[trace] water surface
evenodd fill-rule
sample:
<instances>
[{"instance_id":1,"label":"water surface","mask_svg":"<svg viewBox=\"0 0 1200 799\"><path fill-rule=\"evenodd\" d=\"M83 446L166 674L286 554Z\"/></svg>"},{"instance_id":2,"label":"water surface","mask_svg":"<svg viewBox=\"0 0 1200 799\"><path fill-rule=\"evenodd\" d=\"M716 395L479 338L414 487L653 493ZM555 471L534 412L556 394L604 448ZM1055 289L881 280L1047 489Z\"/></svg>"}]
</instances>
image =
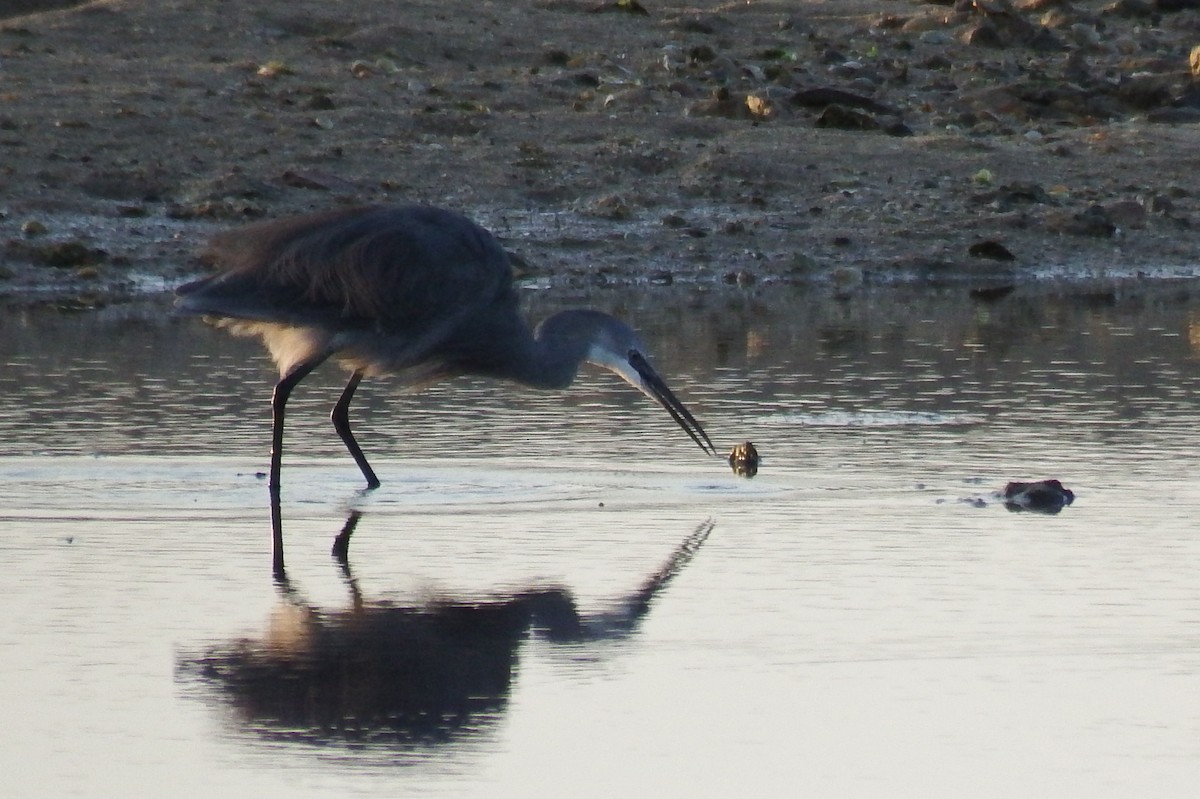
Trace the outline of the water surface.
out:
<instances>
[{"instance_id":1,"label":"water surface","mask_svg":"<svg viewBox=\"0 0 1200 799\"><path fill-rule=\"evenodd\" d=\"M763 794L1039 796L1192 796L1200 772L1200 546L1197 540L1200 305L1189 284L1079 291L1026 288L995 304L975 303L964 291L867 293L847 299L768 286L732 294L665 287L592 297L644 331L656 365L722 448L752 439L765 458L758 478L745 481L699 451L662 411L606 374L588 372L568 394L544 394L466 379L408 396L381 380L363 385L351 418L384 486L364 495L360 475L325 419L342 377L326 368L293 395L283 476L288 585L271 581L265 470L272 369L257 347L150 304L79 313L6 306L0 319L0 535L7 607L0 625L0 692L9 722L0 733L0 780L6 796L462 796ZM1078 495L1059 515L1007 512L992 494L1009 480L1058 477ZM330 559L329 544L351 517L357 520L348 573ZM573 298L530 292L531 314L540 318Z\"/></svg>"}]
</instances>

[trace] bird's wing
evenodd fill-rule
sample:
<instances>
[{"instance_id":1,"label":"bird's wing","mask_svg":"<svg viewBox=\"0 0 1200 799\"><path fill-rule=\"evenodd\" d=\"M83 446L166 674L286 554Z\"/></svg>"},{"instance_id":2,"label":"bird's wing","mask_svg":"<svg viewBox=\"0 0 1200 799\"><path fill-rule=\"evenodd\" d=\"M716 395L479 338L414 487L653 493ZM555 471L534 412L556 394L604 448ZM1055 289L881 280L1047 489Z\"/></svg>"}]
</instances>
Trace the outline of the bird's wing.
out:
<instances>
[{"instance_id":1,"label":"bird's wing","mask_svg":"<svg viewBox=\"0 0 1200 799\"><path fill-rule=\"evenodd\" d=\"M291 324L379 330L396 336L428 338L466 316L498 303L515 306L509 261L502 247L490 233L459 214L435 208L411 206L352 208L299 216L249 226L215 237L207 254L224 271L177 288L180 309L188 312Z\"/></svg>"}]
</instances>

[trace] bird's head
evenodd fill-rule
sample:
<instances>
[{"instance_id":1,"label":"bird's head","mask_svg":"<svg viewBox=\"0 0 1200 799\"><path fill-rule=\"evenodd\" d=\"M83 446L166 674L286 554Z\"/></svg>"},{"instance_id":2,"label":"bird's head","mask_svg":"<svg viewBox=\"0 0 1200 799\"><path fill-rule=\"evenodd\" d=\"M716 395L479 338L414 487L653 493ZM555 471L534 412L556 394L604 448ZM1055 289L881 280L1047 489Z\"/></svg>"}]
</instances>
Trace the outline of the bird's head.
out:
<instances>
[{"instance_id":1,"label":"bird's head","mask_svg":"<svg viewBox=\"0 0 1200 799\"><path fill-rule=\"evenodd\" d=\"M541 335L559 339L562 347L575 350L578 359L610 370L663 407L698 446L711 455L716 453L715 447L699 423L651 366L645 354L645 349L635 331L623 322L604 313L593 311L569 311L550 318L542 326Z\"/></svg>"}]
</instances>

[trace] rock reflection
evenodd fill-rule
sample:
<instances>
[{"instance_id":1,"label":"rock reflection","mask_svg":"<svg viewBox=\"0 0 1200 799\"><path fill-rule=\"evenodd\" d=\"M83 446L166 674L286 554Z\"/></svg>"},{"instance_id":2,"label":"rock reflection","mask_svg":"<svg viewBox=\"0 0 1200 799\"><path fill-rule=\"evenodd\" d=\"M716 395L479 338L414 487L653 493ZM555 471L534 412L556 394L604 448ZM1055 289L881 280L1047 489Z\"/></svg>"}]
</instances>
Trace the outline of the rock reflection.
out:
<instances>
[{"instance_id":1,"label":"rock reflection","mask_svg":"<svg viewBox=\"0 0 1200 799\"><path fill-rule=\"evenodd\" d=\"M506 709L522 643L530 632L554 643L584 645L621 639L634 633L655 599L695 555L715 526L711 519L698 526L638 588L608 604L605 611L582 616L570 591L562 588L533 588L483 601L442 600L410 606L367 600L346 563L340 564L350 593L349 608L329 610L311 606L285 577L278 582L281 601L269 621L267 633L260 639L240 639L213 647L199 655L179 658L178 680L202 685L205 698L235 708L237 718L248 730L271 739L319 745L427 746L453 742L482 732L496 723ZM355 514L345 527L353 529Z\"/></svg>"}]
</instances>

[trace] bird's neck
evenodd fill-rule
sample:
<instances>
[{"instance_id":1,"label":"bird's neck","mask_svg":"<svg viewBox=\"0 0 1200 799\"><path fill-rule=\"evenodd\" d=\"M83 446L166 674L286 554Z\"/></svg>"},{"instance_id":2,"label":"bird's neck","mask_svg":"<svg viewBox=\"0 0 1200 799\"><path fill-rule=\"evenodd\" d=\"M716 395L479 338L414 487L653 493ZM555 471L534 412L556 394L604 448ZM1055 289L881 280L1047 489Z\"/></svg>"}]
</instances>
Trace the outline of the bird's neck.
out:
<instances>
[{"instance_id":1,"label":"bird's neck","mask_svg":"<svg viewBox=\"0 0 1200 799\"><path fill-rule=\"evenodd\" d=\"M562 389L568 387L574 379L580 366L587 358L591 345L585 330L574 316L583 316L575 311L564 311L545 320L525 343L525 350L520 357L513 360L514 372L511 376L519 382L539 389Z\"/></svg>"}]
</instances>

